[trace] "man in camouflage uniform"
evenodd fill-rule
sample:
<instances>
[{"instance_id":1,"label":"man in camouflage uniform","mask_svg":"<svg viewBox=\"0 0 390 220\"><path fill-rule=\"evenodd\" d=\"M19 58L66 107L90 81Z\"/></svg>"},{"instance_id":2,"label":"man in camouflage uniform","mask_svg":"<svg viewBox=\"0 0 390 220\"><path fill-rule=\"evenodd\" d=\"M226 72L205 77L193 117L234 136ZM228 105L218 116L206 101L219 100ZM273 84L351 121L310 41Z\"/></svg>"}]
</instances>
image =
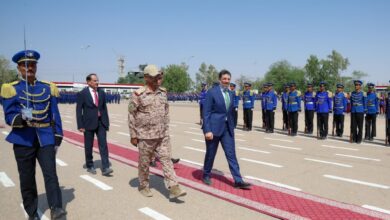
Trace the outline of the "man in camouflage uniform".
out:
<instances>
[{"instance_id":1,"label":"man in camouflage uniform","mask_svg":"<svg viewBox=\"0 0 390 220\"><path fill-rule=\"evenodd\" d=\"M173 168L173 164L171 160L171 146L169 136L169 107L167 99L167 90L161 87L163 74L155 65L147 65L144 70L144 76L146 85L135 91L131 98L128 109L129 125L131 139L131 143L139 148L139 163L138 167L139 185L139 190L141 194L147 197L151 197L152 193L149 187L149 165L154 154L157 153L162 166L165 184L170 191L169 198L175 198L186 195L186 192L179 187L177 178Z\"/></svg>"}]
</instances>

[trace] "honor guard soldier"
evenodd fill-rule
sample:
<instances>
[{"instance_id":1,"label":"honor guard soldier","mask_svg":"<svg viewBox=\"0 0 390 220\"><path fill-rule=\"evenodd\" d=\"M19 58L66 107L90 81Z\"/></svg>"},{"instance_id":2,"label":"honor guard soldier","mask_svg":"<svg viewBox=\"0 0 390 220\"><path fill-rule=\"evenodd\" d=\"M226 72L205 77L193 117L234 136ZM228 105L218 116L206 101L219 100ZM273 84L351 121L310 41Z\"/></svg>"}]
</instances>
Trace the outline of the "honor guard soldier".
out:
<instances>
[{"instance_id":1,"label":"honor guard soldier","mask_svg":"<svg viewBox=\"0 0 390 220\"><path fill-rule=\"evenodd\" d=\"M315 99L316 103L315 101L316 106L315 107L317 114L317 135L319 132L319 139L326 139L328 134L328 123L329 113L332 113L332 93L325 90L326 83L324 82L320 82L319 89L319 90L316 94Z\"/></svg>"},{"instance_id":2,"label":"honor guard soldier","mask_svg":"<svg viewBox=\"0 0 390 220\"><path fill-rule=\"evenodd\" d=\"M204 104L207 92L207 85L206 83L202 83L201 86L202 87L201 91L199 95L199 100L200 116L200 125L202 125L203 115L203 104Z\"/></svg>"},{"instance_id":3,"label":"honor guard soldier","mask_svg":"<svg viewBox=\"0 0 390 220\"><path fill-rule=\"evenodd\" d=\"M244 129L251 131L252 129L253 112L255 97L253 91L251 91L251 84L247 82L245 83L244 84L244 89L245 89L242 96L243 101L244 121Z\"/></svg>"},{"instance_id":4,"label":"honor guard soldier","mask_svg":"<svg viewBox=\"0 0 390 220\"><path fill-rule=\"evenodd\" d=\"M289 133L292 137L297 135L298 127L298 114L301 110L301 95L300 91L297 91L295 82L291 82L293 83L290 83L290 91L288 97L288 103L287 107L289 123Z\"/></svg>"},{"instance_id":5,"label":"honor guard soldier","mask_svg":"<svg viewBox=\"0 0 390 220\"><path fill-rule=\"evenodd\" d=\"M265 97L266 117L266 133L273 133L274 131L274 116L277 105L277 97L272 87L273 87L273 84L272 83L268 83L268 90Z\"/></svg>"},{"instance_id":6,"label":"honor guard soldier","mask_svg":"<svg viewBox=\"0 0 390 220\"><path fill-rule=\"evenodd\" d=\"M261 95L261 103L262 119L262 128L266 129L266 95L268 91L268 86L265 82L265 84L263 84Z\"/></svg>"},{"instance_id":7,"label":"honor guard soldier","mask_svg":"<svg viewBox=\"0 0 390 220\"><path fill-rule=\"evenodd\" d=\"M171 145L169 133L169 105L167 99L167 93L166 89L161 87L163 76L163 72L159 71L156 65L147 65L144 70L144 76L146 85L135 91L130 100L128 108L128 120L131 139L131 143L139 148L139 160L138 169L139 185L138 189L141 194L146 197L152 197L153 195L149 187L149 166L152 158L156 153L162 165L164 180L166 186L169 190L169 199L180 197L186 195L186 192L180 188L171 159Z\"/></svg>"},{"instance_id":8,"label":"honor guard soldier","mask_svg":"<svg viewBox=\"0 0 390 220\"><path fill-rule=\"evenodd\" d=\"M309 134L313 134L313 121L315 109L315 100L316 92L313 91L313 85L312 83L308 83L307 86L307 90L304 94L303 101L304 101L305 117L305 133Z\"/></svg>"},{"instance_id":9,"label":"honor guard soldier","mask_svg":"<svg viewBox=\"0 0 390 220\"><path fill-rule=\"evenodd\" d=\"M283 130L288 130L288 115L287 108L288 100L289 86L290 85L286 84L284 86L284 92L282 93L281 100L282 104L283 120Z\"/></svg>"},{"instance_id":10,"label":"honor guard soldier","mask_svg":"<svg viewBox=\"0 0 390 220\"><path fill-rule=\"evenodd\" d=\"M364 92L361 91L362 81L360 80L355 80L354 83L355 87L355 91L352 92L350 97L351 109L351 131L350 142L355 142L359 144L360 144L362 140L363 130L363 126L364 114L367 112L366 99Z\"/></svg>"},{"instance_id":11,"label":"honor guard soldier","mask_svg":"<svg viewBox=\"0 0 390 220\"><path fill-rule=\"evenodd\" d=\"M333 98L333 104L334 102L333 109L333 130L336 129L336 136L341 137L343 136L344 126L344 114L347 110L347 95L343 92L344 86L343 84L337 84L337 89L335 94Z\"/></svg>"},{"instance_id":12,"label":"honor guard soldier","mask_svg":"<svg viewBox=\"0 0 390 220\"><path fill-rule=\"evenodd\" d=\"M368 83L367 85L368 87L367 98L367 113L365 119L365 140L373 141L373 138L376 137L376 118L379 113L379 98L375 91L375 85L372 83Z\"/></svg>"},{"instance_id":13,"label":"honor guard soldier","mask_svg":"<svg viewBox=\"0 0 390 220\"><path fill-rule=\"evenodd\" d=\"M57 174L56 169L56 152L62 141L63 134L60 114L57 105L58 90L55 84L48 82L36 79L37 63L41 55L33 50L25 50L19 52L13 56L12 61L18 64L17 68L20 75L20 80L7 84L3 84L1 92L6 123L13 128L6 138L7 141L13 144L14 153L17 164L19 174L20 186L23 202L23 206L30 219L41 219L37 213L38 201L37 187L35 178L36 160L38 160L43 174L48 205L51 210L51 219L58 219L66 215L66 211L62 207L62 196Z\"/></svg>"},{"instance_id":14,"label":"honor guard soldier","mask_svg":"<svg viewBox=\"0 0 390 220\"><path fill-rule=\"evenodd\" d=\"M232 83L230 83L230 89L233 93L233 100L234 104L233 102L234 108L233 112L234 120L234 126L236 129L238 117L238 108L240 99L240 95L238 90L236 90L236 84Z\"/></svg>"}]
</instances>

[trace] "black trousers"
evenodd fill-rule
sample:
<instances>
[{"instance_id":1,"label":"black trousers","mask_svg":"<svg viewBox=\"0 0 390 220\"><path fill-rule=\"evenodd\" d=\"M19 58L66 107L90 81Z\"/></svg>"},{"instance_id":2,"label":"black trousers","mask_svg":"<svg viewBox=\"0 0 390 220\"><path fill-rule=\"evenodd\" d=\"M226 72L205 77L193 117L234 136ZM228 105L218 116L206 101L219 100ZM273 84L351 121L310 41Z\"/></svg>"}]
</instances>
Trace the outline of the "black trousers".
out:
<instances>
[{"instance_id":1,"label":"black trousers","mask_svg":"<svg viewBox=\"0 0 390 220\"><path fill-rule=\"evenodd\" d=\"M200 120L203 120L203 105L200 105Z\"/></svg>"},{"instance_id":2,"label":"black trousers","mask_svg":"<svg viewBox=\"0 0 390 220\"><path fill-rule=\"evenodd\" d=\"M275 114L273 110L266 110L266 131L270 131L273 132L274 130L274 114Z\"/></svg>"},{"instance_id":3,"label":"black trousers","mask_svg":"<svg viewBox=\"0 0 390 220\"><path fill-rule=\"evenodd\" d=\"M284 129L288 129L288 122L289 124L288 119L288 114L287 110L283 110L283 125Z\"/></svg>"},{"instance_id":4,"label":"black trousers","mask_svg":"<svg viewBox=\"0 0 390 220\"><path fill-rule=\"evenodd\" d=\"M351 129L352 141L358 143L360 143L362 140L363 129L364 113L351 113Z\"/></svg>"},{"instance_id":5,"label":"black trousers","mask_svg":"<svg viewBox=\"0 0 390 220\"><path fill-rule=\"evenodd\" d=\"M314 110L305 110L305 128L306 128L305 132L308 133L313 133L313 122L314 114Z\"/></svg>"},{"instance_id":6,"label":"black trousers","mask_svg":"<svg viewBox=\"0 0 390 220\"><path fill-rule=\"evenodd\" d=\"M234 125L235 129L237 125L238 115L238 107L235 107L233 111Z\"/></svg>"},{"instance_id":7,"label":"black trousers","mask_svg":"<svg viewBox=\"0 0 390 220\"><path fill-rule=\"evenodd\" d=\"M86 130L84 133L84 144L85 150L86 168L90 168L94 166L93 159L93 152L94 134L98 135L97 136L100 155L101 156L102 168L104 169L109 167L109 156L106 138L106 129L103 125L99 118L99 121L97 129L93 130Z\"/></svg>"},{"instance_id":8,"label":"black trousers","mask_svg":"<svg viewBox=\"0 0 390 220\"><path fill-rule=\"evenodd\" d=\"M263 128L266 127L267 120L266 119L266 110L264 109L262 109L262 126Z\"/></svg>"},{"instance_id":9,"label":"black trousers","mask_svg":"<svg viewBox=\"0 0 390 220\"><path fill-rule=\"evenodd\" d=\"M37 210L38 204L38 198L36 181L35 177L36 167L36 160L38 160L43 174L47 199L49 208L62 208L62 194L59 185L57 173L56 171L55 150L54 146L50 146L40 147L37 137L32 148L31 147L15 144L13 147L18 169L20 184L20 188L22 196L24 208L26 212L29 216L33 216Z\"/></svg>"},{"instance_id":10,"label":"black trousers","mask_svg":"<svg viewBox=\"0 0 390 220\"><path fill-rule=\"evenodd\" d=\"M317 118L318 126L320 137L327 137L328 133L328 123L329 113L317 113Z\"/></svg>"},{"instance_id":11,"label":"black trousers","mask_svg":"<svg viewBox=\"0 0 390 220\"><path fill-rule=\"evenodd\" d=\"M336 113L333 117L335 118L333 119L335 124L334 124L336 132L336 136L340 136L340 138L343 134L344 128L344 115L342 114L337 114L336 116Z\"/></svg>"},{"instance_id":12,"label":"black trousers","mask_svg":"<svg viewBox=\"0 0 390 220\"><path fill-rule=\"evenodd\" d=\"M297 135L298 127L298 112L288 112L289 125L291 129L291 134L295 135L296 133Z\"/></svg>"},{"instance_id":13,"label":"black trousers","mask_svg":"<svg viewBox=\"0 0 390 220\"><path fill-rule=\"evenodd\" d=\"M387 129L386 135L387 134L386 138L388 139L388 145L390 142L390 119L386 119L387 121L387 128L384 129Z\"/></svg>"},{"instance_id":14,"label":"black trousers","mask_svg":"<svg viewBox=\"0 0 390 220\"><path fill-rule=\"evenodd\" d=\"M253 117L253 113L252 109L244 109L244 123L246 128L250 130L252 130L252 123Z\"/></svg>"},{"instance_id":15,"label":"black trousers","mask_svg":"<svg viewBox=\"0 0 390 220\"><path fill-rule=\"evenodd\" d=\"M376 114L366 114L365 121L365 139L371 139L375 137L376 137Z\"/></svg>"}]
</instances>

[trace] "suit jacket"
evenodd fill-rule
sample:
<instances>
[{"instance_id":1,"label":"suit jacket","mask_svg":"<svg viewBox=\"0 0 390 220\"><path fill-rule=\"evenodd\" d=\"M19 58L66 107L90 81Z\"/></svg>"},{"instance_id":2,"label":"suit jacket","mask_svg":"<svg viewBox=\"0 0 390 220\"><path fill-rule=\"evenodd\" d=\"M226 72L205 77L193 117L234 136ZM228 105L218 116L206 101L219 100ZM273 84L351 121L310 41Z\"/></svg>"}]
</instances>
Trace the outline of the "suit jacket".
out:
<instances>
[{"instance_id":1,"label":"suit jacket","mask_svg":"<svg viewBox=\"0 0 390 220\"><path fill-rule=\"evenodd\" d=\"M76 107L77 125L78 129L83 128L87 130L93 130L97 129L98 125L98 110L101 116L100 120L107 131L109 128L109 120L106 102L106 96L103 90L98 89L98 107L94 104L93 99L88 86L81 91L77 95L77 103Z\"/></svg>"},{"instance_id":2,"label":"suit jacket","mask_svg":"<svg viewBox=\"0 0 390 220\"><path fill-rule=\"evenodd\" d=\"M233 117L234 101L233 94L229 89L230 105L226 108L224 97L221 90L220 85L212 87L214 88L209 89L206 95L206 99L203 106L203 131L206 135L207 132L212 132L214 136L221 136L225 130L226 126L228 126L228 129L231 135L234 137L234 115Z\"/></svg>"}]
</instances>

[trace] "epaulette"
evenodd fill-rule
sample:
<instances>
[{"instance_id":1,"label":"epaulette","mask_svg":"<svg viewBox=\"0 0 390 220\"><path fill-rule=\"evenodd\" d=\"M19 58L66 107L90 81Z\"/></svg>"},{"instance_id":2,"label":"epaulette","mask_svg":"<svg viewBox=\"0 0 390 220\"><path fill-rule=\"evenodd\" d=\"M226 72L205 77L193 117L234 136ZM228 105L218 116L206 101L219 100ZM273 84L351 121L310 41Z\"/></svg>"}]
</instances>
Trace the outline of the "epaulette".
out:
<instances>
[{"instance_id":1,"label":"epaulette","mask_svg":"<svg viewBox=\"0 0 390 220\"><path fill-rule=\"evenodd\" d=\"M159 87L160 90L166 93L167 93L167 89L163 87Z\"/></svg>"},{"instance_id":2,"label":"epaulette","mask_svg":"<svg viewBox=\"0 0 390 220\"><path fill-rule=\"evenodd\" d=\"M236 96L240 96L240 91L236 90L235 92Z\"/></svg>"},{"instance_id":3,"label":"epaulette","mask_svg":"<svg viewBox=\"0 0 390 220\"><path fill-rule=\"evenodd\" d=\"M250 96L253 96L254 93L251 89L250 92Z\"/></svg>"},{"instance_id":4,"label":"epaulette","mask_svg":"<svg viewBox=\"0 0 390 220\"><path fill-rule=\"evenodd\" d=\"M381 99L381 94L380 93L376 93L377 98L380 99Z\"/></svg>"},{"instance_id":5,"label":"epaulette","mask_svg":"<svg viewBox=\"0 0 390 220\"><path fill-rule=\"evenodd\" d=\"M146 91L146 87L144 86L140 88L135 91L134 90L134 94L138 96L145 92Z\"/></svg>"},{"instance_id":6,"label":"epaulette","mask_svg":"<svg viewBox=\"0 0 390 220\"><path fill-rule=\"evenodd\" d=\"M328 92L328 97L332 97L333 95L334 94L330 91L326 91Z\"/></svg>"},{"instance_id":7,"label":"epaulette","mask_svg":"<svg viewBox=\"0 0 390 220\"><path fill-rule=\"evenodd\" d=\"M363 96L367 96L367 93L365 92L363 92Z\"/></svg>"},{"instance_id":8,"label":"epaulette","mask_svg":"<svg viewBox=\"0 0 390 220\"><path fill-rule=\"evenodd\" d=\"M316 92L314 90L313 92L313 96L316 96Z\"/></svg>"},{"instance_id":9,"label":"epaulette","mask_svg":"<svg viewBox=\"0 0 390 220\"><path fill-rule=\"evenodd\" d=\"M60 96L59 93L58 89L55 83L50 82L46 81L41 81L41 82L49 85L50 87L51 95L55 97L59 97Z\"/></svg>"},{"instance_id":10,"label":"epaulette","mask_svg":"<svg viewBox=\"0 0 390 220\"><path fill-rule=\"evenodd\" d=\"M297 96L301 96L301 92L298 90L296 90L297 94Z\"/></svg>"},{"instance_id":11,"label":"epaulette","mask_svg":"<svg viewBox=\"0 0 390 220\"><path fill-rule=\"evenodd\" d=\"M14 86L15 85L19 83L19 81L15 81L10 83L5 83L2 85L0 95L4 98L11 98L15 96L16 96L16 90Z\"/></svg>"}]
</instances>

